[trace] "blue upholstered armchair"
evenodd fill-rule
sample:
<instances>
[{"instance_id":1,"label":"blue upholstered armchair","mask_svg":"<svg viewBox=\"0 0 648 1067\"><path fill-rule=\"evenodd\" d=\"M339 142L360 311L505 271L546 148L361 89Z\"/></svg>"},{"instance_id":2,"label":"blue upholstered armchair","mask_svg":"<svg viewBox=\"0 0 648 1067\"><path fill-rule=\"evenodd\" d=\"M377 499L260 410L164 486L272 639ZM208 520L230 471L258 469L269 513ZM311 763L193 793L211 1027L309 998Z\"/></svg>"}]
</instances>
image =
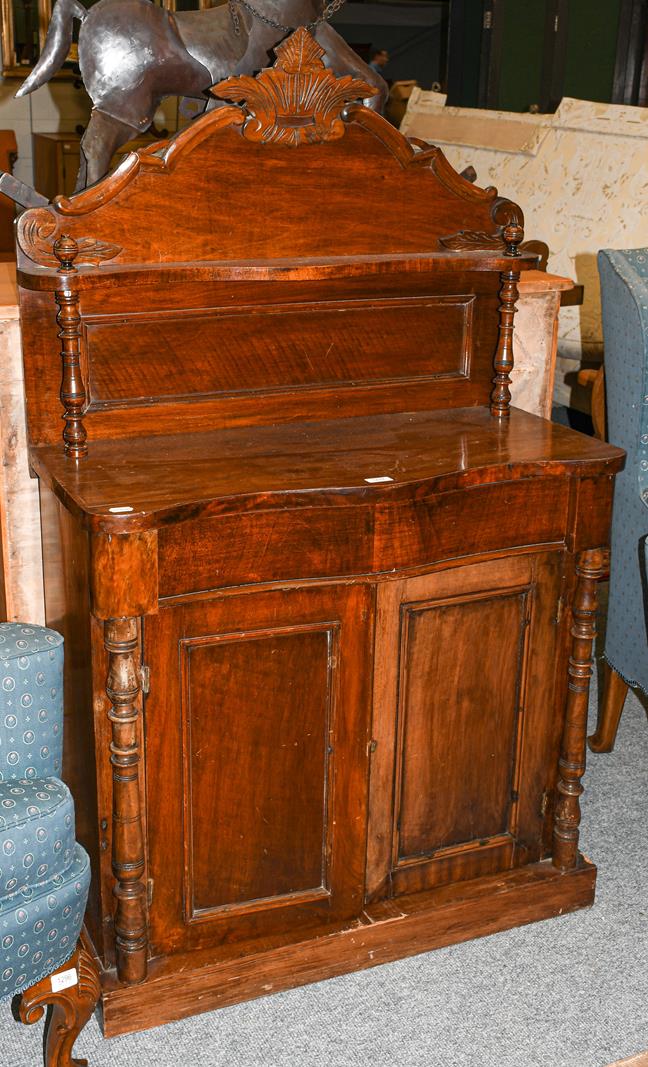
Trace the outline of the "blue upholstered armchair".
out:
<instances>
[{"instance_id":1,"label":"blue upholstered armchair","mask_svg":"<svg viewBox=\"0 0 648 1067\"><path fill-rule=\"evenodd\" d=\"M628 686L637 687L648 693L648 634L646 622L646 583L645 540L648 530L648 248L625 251L603 251L599 254L605 355L605 377L609 442L624 448L628 455L625 468L616 478L612 527L609 605L605 650L607 665L605 687L596 733L590 738L590 748L599 752L612 750Z\"/></svg>"},{"instance_id":2,"label":"blue upholstered armchair","mask_svg":"<svg viewBox=\"0 0 648 1067\"><path fill-rule=\"evenodd\" d=\"M78 945L90 881L89 857L75 841L74 804L68 788L61 780L63 717L63 637L43 627L0 622L0 999L23 994L19 1010L24 1022L35 1022L49 1003L56 1009L47 1035L46 1066L67 1067L75 1037L96 1004L97 983L93 964Z\"/></svg>"}]
</instances>

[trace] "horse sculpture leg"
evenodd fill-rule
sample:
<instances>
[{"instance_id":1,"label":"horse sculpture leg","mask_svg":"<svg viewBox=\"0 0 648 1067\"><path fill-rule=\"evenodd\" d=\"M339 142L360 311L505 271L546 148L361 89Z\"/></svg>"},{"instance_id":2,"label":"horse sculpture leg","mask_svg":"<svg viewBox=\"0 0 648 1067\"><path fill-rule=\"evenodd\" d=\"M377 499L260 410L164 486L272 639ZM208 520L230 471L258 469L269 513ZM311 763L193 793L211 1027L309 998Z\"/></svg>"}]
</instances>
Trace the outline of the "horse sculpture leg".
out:
<instances>
[{"instance_id":1,"label":"horse sculpture leg","mask_svg":"<svg viewBox=\"0 0 648 1067\"><path fill-rule=\"evenodd\" d=\"M326 65L337 75L351 74L375 86L377 91L376 95L368 98L363 101L366 106L382 114L387 100L388 88L384 79L365 63L342 37L328 23L324 22L317 25L314 35L321 47L325 49L326 55L324 60Z\"/></svg>"},{"instance_id":2,"label":"horse sculpture leg","mask_svg":"<svg viewBox=\"0 0 648 1067\"><path fill-rule=\"evenodd\" d=\"M141 131L94 108L89 123L81 141L80 165L75 192L78 192L102 178L109 171L111 158L116 150L130 140L139 135Z\"/></svg>"}]
</instances>

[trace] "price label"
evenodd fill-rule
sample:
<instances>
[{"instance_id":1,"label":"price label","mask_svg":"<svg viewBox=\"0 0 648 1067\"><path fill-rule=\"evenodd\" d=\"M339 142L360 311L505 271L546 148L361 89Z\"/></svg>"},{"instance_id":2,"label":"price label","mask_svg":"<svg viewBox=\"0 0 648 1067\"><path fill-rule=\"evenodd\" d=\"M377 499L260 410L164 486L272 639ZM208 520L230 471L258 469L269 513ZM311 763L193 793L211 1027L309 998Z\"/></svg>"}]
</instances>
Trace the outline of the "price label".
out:
<instances>
[{"instance_id":1,"label":"price label","mask_svg":"<svg viewBox=\"0 0 648 1067\"><path fill-rule=\"evenodd\" d=\"M78 978L76 968L71 968L51 976L51 986L54 993L71 987L77 984Z\"/></svg>"}]
</instances>

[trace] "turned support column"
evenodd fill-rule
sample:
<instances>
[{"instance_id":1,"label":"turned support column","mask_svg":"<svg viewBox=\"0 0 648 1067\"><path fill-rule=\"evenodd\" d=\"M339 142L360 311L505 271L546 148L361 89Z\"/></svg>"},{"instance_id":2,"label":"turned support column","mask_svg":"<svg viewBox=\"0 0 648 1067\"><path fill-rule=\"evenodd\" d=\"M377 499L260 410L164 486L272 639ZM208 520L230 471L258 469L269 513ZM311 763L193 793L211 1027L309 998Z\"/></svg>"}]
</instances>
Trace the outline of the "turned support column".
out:
<instances>
[{"instance_id":1,"label":"turned support column","mask_svg":"<svg viewBox=\"0 0 648 1067\"><path fill-rule=\"evenodd\" d=\"M502 418L509 417L511 396L510 389L511 379L510 375L514 365L513 348L513 332L520 273L513 261L510 269L500 274L501 285L500 292L498 344L494 358L495 375L490 399L492 415ZM520 255L518 246L523 237L523 228L516 223L510 223L504 227L502 235L506 248L505 255L515 261Z\"/></svg>"},{"instance_id":2,"label":"turned support column","mask_svg":"<svg viewBox=\"0 0 648 1067\"><path fill-rule=\"evenodd\" d=\"M78 292L70 283L76 272L74 260L78 254L78 246L72 238L64 235L54 244L54 252L60 263L59 272L62 276L61 285L55 292L55 299L58 307L57 322L60 328L58 335L61 341L62 375L60 395L65 423L63 434L65 455L78 460L87 454L86 431L82 418L86 403L86 392L81 371L80 356L81 335Z\"/></svg>"},{"instance_id":3,"label":"turned support column","mask_svg":"<svg viewBox=\"0 0 648 1067\"><path fill-rule=\"evenodd\" d=\"M518 293L519 272L512 270L500 273L501 280L499 314L499 339L494 361L495 374L491 396L491 415L508 418L510 412L511 395L510 390L511 379L510 375L514 365L513 352L513 340L514 318Z\"/></svg>"},{"instance_id":4,"label":"turned support column","mask_svg":"<svg viewBox=\"0 0 648 1067\"><path fill-rule=\"evenodd\" d=\"M111 705L109 716L112 726L110 753L113 783L112 870L116 880L114 891L116 906L114 918L118 978L130 984L144 980L147 972L147 920L145 887L142 880L145 868L144 845L140 804L139 765L140 759L138 722L139 669L137 620L133 617L109 618L104 625L104 643L110 657L106 689Z\"/></svg>"},{"instance_id":5,"label":"turned support column","mask_svg":"<svg viewBox=\"0 0 648 1067\"><path fill-rule=\"evenodd\" d=\"M144 766L144 753L140 751L140 665L138 619L156 611L158 604L158 557L157 534L155 530L129 530L129 516L116 520L114 524L124 523L126 530L100 528L92 532L90 547L91 573L91 607L93 616L104 623L104 644L108 654L108 672L106 691L111 705L108 713L111 724L110 760L113 784L112 838L112 870L115 880L114 892L115 902L114 922L118 978L129 985L146 978L148 949L146 892L144 882L145 856L140 777L140 765Z\"/></svg>"},{"instance_id":6,"label":"turned support column","mask_svg":"<svg viewBox=\"0 0 648 1067\"><path fill-rule=\"evenodd\" d=\"M593 662L593 644L596 634L597 582L606 572L607 554L603 548L580 552L576 561L577 582L572 612L572 643L568 671L569 679L566 715L560 755L553 839L553 865L563 871L575 868L578 861L579 824L581 816L579 799L583 791L581 780L585 770L588 701Z\"/></svg>"}]
</instances>

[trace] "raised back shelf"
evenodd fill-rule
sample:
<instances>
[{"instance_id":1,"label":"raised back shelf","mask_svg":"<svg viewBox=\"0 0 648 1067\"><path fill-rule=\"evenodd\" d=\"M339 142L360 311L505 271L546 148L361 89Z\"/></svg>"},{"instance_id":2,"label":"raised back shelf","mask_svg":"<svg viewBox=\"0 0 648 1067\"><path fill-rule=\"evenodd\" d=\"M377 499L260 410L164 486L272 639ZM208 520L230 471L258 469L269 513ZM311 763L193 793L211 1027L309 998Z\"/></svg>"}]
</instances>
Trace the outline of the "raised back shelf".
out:
<instances>
[{"instance_id":1,"label":"raised back shelf","mask_svg":"<svg viewBox=\"0 0 648 1067\"><path fill-rule=\"evenodd\" d=\"M173 139L130 154L113 174L79 195L24 213L17 224L30 436L34 446L59 441L62 400L66 419L65 443L68 454L81 458L93 440L252 424L489 404L496 360L502 361L493 409L505 415L515 281L520 269L535 266L535 257L517 252L523 234L521 209L491 189L481 190L457 175L437 148L412 145L380 116L353 101L367 89L349 77L337 78L323 66L321 49L304 29L279 46L276 65L255 78L231 78L214 88L215 95L234 101L207 113ZM52 291L59 308L64 374L52 359L57 329ZM504 316L497 315L502 274L511 275L503 294Z\"/></svg>"}]
</instances>

